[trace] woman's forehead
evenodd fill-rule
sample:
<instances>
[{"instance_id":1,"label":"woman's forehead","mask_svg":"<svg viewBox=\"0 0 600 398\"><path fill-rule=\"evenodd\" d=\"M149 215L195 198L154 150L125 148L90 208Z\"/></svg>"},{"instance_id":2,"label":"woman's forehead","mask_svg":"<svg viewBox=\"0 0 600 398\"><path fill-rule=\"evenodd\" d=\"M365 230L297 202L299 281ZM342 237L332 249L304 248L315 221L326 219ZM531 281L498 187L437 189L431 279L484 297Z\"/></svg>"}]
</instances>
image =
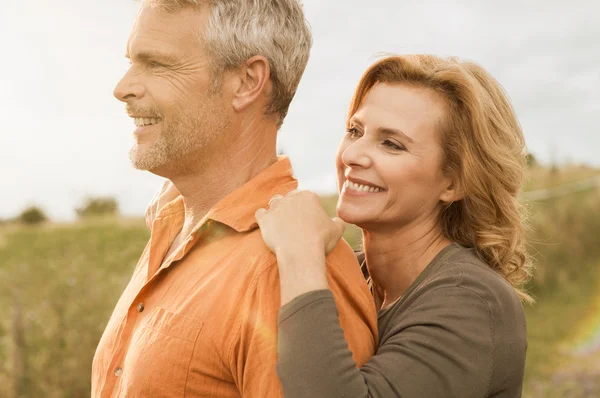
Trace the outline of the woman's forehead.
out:
<instances>
[{"instance_id":1,"label":"woman's forehead","mask_svg":"<svg viewBox=\"0 0 600 398\"><path fill-rule=\"evenodd\" d=\"M409 137L415 139L417 135L421 135L426 130L435 129L444 111L444 104L439 94L430 89L411 85L380 83L372 88L366 96L360 107L350 119L351 123L361 124L368 128L376 129L385 128L402 130Z\"/></svg>"}]
</instances>

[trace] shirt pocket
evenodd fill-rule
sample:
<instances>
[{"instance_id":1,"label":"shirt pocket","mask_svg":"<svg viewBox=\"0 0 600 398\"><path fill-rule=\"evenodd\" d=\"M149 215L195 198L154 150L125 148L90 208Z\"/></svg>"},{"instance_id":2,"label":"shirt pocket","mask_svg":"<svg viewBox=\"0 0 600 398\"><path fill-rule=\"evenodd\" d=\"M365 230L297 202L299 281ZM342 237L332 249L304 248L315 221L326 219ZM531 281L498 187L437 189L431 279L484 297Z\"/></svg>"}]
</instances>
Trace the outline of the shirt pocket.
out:
<instances>
[{"instance_id":1,"label":"shirt pocket","mask_svg":"<svg viewBox=\"0 0 600 398\"><path fill-rule=\"evenodd\" d=\"M160 307L155 307L151 313L143 320L135 332L125 362L123 372L124 378L120 396L165 397L183 397L185 393L186 382L195 345L204 323L198 319L174 313Z\"/></svg>"}]
</instances>

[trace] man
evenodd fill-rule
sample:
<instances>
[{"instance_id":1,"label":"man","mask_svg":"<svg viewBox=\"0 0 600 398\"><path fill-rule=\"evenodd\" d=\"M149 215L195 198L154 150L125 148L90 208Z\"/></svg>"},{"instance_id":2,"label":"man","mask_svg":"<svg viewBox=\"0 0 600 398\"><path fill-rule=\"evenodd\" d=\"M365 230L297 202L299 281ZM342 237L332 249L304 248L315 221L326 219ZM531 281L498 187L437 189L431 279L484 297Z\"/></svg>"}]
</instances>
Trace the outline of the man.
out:
<instances>
[{"instance_id":1,"label":"man","mask_svg":"<svg viewBox=\"0 0 600 398\"><path fill-rule=\"evenodd\" d=\"M152 235L116 308L99 343L92 367L92 397L280 397L281 389L276 372L277 350L277 318L280 301L276 258L265 248L254 217L256 210L267 206L271 197L288 193L297 187L288 158L276 157L276 136L306 65L312 40L298 0L197 0L144 1L126 49L132 65L115 90L115 96L127 104L127 112L137 125L131 159L135 167L168 178L178 196L160 209L151 224ZM339 317L358 365L370 358L376 345L376 316L372 300L358 267L343 267L354 262L352 250L342 241L328 258L328 278L339 307Z\"/></svg>"}]
</instances>

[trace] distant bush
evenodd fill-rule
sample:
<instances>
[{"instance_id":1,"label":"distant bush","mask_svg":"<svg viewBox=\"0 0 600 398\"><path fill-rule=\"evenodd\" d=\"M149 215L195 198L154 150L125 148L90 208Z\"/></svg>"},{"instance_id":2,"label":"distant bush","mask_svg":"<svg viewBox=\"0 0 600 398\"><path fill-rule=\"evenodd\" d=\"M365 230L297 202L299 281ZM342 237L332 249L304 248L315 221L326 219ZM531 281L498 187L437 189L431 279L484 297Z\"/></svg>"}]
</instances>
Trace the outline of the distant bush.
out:
<instances>
[{"instance_id":1,"label":"distant bush","mask_svg":"<svg viewBox=\"0 0 600 398\"><path fill-rule=\"evenodd\" d=\"M115 198L107 197L91 197L86 199L82 207L76 209L77 216L81 218L85 218L101 216L114 216L118 215L118 203Z\"/></svg>"},{"instance_id":2,"label":"distant bush","mask_svg":"<svg viewBox=\"0 0 600 398\"><path fill-rule=\"evenodd\" d=\"M18 219L21 223L32 225L39 224L49 220L48 218L41 208L35 206L31 206L23 211L19 216Z\"/></svg>"},{"instance_id":3,"label":"distant bush","mask_svg":"<svg viewBox=\"0 0 600 398\"><path fill-rule=\"evenodd\" d=\"M539 164L536 158L533 154L529 153L526 156L526 160L527 166L531 167L535 167Z\"/></svg>"}]
</instances>

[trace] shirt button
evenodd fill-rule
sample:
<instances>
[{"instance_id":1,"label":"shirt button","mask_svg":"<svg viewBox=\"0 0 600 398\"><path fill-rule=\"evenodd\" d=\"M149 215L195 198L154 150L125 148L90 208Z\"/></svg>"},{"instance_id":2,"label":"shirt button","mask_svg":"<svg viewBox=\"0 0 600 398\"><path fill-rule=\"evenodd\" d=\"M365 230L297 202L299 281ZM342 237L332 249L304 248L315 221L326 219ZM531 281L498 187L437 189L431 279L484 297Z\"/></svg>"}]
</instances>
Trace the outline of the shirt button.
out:
<instances>
[{"instance_id":1,"label":"shirt button","mask_svg":"<svg viewBox=\"0 0 600 398\"><path fill-rule=\"evenodd\" d=\"M123 368L119 367L115 370L115 376L119 377L122 373L122 369Z\"/></svg>"},{"instance_id":2,"label":"shirt button","mask_svg":"<svg viewBox=\"0 0 600 398\"><path fill-rule=\"evenodd\" d=\"M137 311L141 313L142 312L144 311L145 307L143 303L139 303L137 306Z\"/></svg>"}]
</instances>

